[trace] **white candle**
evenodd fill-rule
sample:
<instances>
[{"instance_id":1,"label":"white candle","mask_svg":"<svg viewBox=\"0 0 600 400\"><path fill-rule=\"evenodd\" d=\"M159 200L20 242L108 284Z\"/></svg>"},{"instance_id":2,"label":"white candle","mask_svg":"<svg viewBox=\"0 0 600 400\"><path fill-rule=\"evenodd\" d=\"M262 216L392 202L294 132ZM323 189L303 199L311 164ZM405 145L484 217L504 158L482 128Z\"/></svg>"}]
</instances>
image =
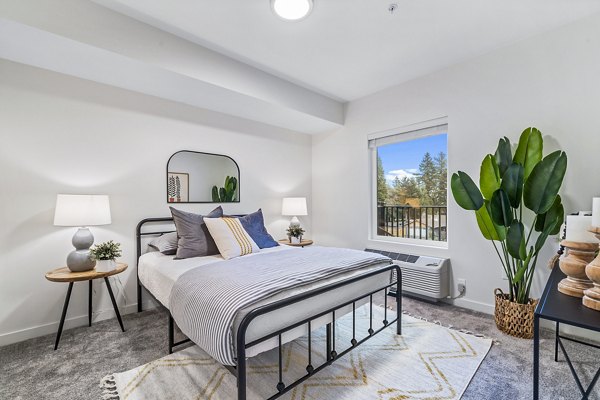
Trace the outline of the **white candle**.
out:
<instances>
[{"instance_id":1,"label":"white candle","mask_svg":"<svg viewBox=\"0 0 600 400\"><path fill-rule=\"evenodd\" d=\"M594 197L593 200L592 221L591 225L594 227L600 227L600 197Z\"/></svg>"},{"instance_id":2,"label":"white candle","mask_svg":"<svg viewBox=\"0 0 600 400\"><path fill-rule=\"evenodd\" d=\"M567 216L566 240L575 242L588 243L597 243L598 241L594 235L589 231L592 225L592 216Z\"/></svg>"}]
</instances>

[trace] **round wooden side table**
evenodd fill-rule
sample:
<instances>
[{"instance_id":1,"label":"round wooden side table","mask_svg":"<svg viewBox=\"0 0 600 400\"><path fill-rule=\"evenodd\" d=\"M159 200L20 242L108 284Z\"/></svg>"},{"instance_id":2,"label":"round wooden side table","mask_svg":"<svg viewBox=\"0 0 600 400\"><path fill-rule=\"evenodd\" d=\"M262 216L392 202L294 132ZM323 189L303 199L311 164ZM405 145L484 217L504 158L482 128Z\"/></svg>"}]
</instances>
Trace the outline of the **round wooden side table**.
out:
<instances>
[{"instance_id":1,"label":"round wooden side table","mask_svg":"<svg viewBox=\"0 0 600 400\"><path fill-rule=\"evenodd\" d=\"M103 278L106 284L109 295L120 326L122 331L125 332L121 316L111 287L107 277L118 274L126 270L128 265L124 263L117 263L116 269L108 272L98 272L94 269L82 272L72 272L66 267L58 268L48 272L45 275L46 279L53 282L58 282L69 283L57 334L54 349L57 350L62 332L72 290L74 282L89 281L88 308L88 326L92 326L92 280Z\"/></svg>"},{"instance_id":2,"label":"round wooden side table","mask_svg":"<svg viewBox=\"0 0 600 400\"><path fill-rule=\"evenodd\" d=\"M309 246L313 244L313 242L312 240L304 239L299 242L301 243L292 243L287 239L282 239L277 241L279 242L279 243L290 246L296 247L300 247L304 248L305 246Z\"/></svg>"}]
</instances>

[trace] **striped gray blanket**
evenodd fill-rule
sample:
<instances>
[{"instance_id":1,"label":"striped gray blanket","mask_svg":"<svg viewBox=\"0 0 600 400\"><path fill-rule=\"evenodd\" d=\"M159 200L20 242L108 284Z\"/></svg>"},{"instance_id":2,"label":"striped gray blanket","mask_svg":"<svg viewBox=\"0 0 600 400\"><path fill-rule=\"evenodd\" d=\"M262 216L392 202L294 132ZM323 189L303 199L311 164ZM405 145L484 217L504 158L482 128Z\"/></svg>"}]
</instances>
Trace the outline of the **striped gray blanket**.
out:
<instances>
[{"instance_id":1,"label":"striped gray blanket","mask_svg":"<svg viewBox=\"0 0 600 400\"><path fill-rule=\"evenodd\" d=\"M300 250L281 251L241 257L196 268L184 273L176 282L171 292L169 304L173 318L183 333L215 359L225 365L235 365L235 354L233 324L236 313L245 308L283 291L327 279L351 271L384 263L392 263L390 259L379 254L347 249L319 247L311 247Z\"/></svg>"}]
</instances>

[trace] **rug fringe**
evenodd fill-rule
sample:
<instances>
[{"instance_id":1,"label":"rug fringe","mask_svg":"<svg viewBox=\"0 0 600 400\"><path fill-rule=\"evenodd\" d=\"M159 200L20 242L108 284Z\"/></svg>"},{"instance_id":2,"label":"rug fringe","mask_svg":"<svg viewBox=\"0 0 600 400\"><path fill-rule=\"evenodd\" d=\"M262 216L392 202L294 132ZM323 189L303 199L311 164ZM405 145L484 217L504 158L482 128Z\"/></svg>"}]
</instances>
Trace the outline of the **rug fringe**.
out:
<instances>
[{"instance_id":1,"label":"rug fringe","mask_svg":"<svg viewBox=\"0 0 600 400\"><path fill-rule=\"evenodd\" d=\"M99 387L102 389L102 400L119 400L120 398L119 394L117 390L116 383L114 375L110 374L101 379Z\"/></svg>"},{"instance_id":2,"label":"rug fringe","mask_svg":"<svg viewBox=\"0 0 600 400\"><path fill-rule=\"evenodd\" d=\"M416 319L422 320L422 321L431 323L465 334L484 339L490 339L494 345L499 345L500 341L496 339L488 337L482 334L476 333L463 328L457 328L451 325L444 325L438 320L433 320L433 321L423 317L411 314L411 313L403 309L402 313ZM393 306L386 307L393 310ZM384 307L384 304L379 306Z\"/></svg>"}]
</instances>

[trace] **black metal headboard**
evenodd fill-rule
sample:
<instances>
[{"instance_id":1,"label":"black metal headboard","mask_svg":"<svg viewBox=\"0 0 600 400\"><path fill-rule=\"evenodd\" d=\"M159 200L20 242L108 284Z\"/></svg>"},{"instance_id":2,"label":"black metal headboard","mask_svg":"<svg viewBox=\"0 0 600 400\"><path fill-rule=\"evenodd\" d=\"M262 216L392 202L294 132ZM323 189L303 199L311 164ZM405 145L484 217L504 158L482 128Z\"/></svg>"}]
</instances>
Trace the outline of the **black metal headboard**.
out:
<instances>
[{"instance_id":1,"label":"black metal headboard","mask_svg":"<svg viewBox=\"0 0 600 400\"><path fill-rule=\"evenodd\" d=\"M173 229L165 231L155 231L143 232L142 230L144 225L148 224L159 223L173 223L173 217L159 217L157 218L147 218L142 220L137 224L136 231L137 259L136 266L142 254L141 253L142 250L141 241L144 236L157 236L176 231Z\"/></svg>"},{"instance_id":2,"label":"black metal headboard","mask_svg":"<svg viewBox=\"0 0 600 400\"><path fill-rule=\"evenodd\" d=\"M143 232L143 228L145 224L168 223L173 223L173 217L159 217L157 218L147 218L142 220L137 224L136 229L136 268L137 290L137 304L138 312L142 312L142 285L139 278L139 271L138 267L140 258L142 254L142 238L148 236L158 236L175 231L174 229L168 230L154 230L146 232Z\"/></svg>"},{"instance_id":3,"label":"black metal headboard","mask_svg":"<svg viewBox=\"0 0 600 400\"><path fill-rule=\"evenodd\" d=\"M159 236L168 233L174 232L176 229L166 230L155 230L147 232L143 232L143 228L145 224L166 223L173 223L173 217L158 217L154 218L147 218L142 220L137 224L136 229L136 246L137 254L136 266L142 254L142 238L146 236ZM229 216L233 217L242 217L248 214L235 214Z\"/></svg>"},{"instance_id":4,"label":"black metal headboard","mask_svg":"<svg viewBox=\"0 0 600 400\"><path fill-rule=\"evenodd\" d=\"M142 285L139 278L139 269L138 271L139 260L142 254L142 238L149 236L159 236L168 233L175 232L175 229L165 230L153 230L146 232L143 231L144 225L149 225L162 223L163 225L166 223L174 223L172 217L157 217L155 218L147 218L140 221L136 227L136 267L137 289L138 312L142 312ZM248 214L237 214L235 215L228 215L232 217L242 217Z\"/></svg>"}]
</instances>

